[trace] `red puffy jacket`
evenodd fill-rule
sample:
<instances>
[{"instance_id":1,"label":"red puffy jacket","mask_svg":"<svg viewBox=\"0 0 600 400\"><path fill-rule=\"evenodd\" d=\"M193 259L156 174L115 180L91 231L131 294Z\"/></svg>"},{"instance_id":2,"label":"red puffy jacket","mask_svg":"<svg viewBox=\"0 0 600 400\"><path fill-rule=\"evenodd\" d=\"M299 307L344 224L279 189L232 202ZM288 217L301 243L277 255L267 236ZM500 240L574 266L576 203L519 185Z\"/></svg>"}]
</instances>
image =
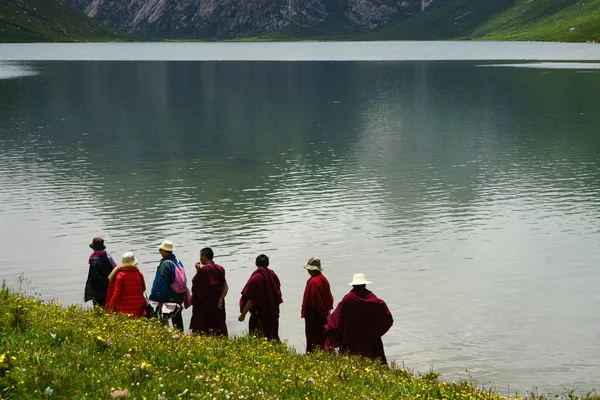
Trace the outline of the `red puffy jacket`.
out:
<instances>
[{"instance_id":1,"label":"red puffy jacket","mask_svg":"<svg viewBox=\"0 0 600 400\"><path fill-rule=\"evenodd\" d=\"M145 289L145 281L143 275L136 265L120 265L113 270L109 276L109 284L107 292L106 305L106 310L110 310L117 312L131 314L134 318L145 317L145 308L147 301L144 295Z\"/></svg>"}]
</instances>

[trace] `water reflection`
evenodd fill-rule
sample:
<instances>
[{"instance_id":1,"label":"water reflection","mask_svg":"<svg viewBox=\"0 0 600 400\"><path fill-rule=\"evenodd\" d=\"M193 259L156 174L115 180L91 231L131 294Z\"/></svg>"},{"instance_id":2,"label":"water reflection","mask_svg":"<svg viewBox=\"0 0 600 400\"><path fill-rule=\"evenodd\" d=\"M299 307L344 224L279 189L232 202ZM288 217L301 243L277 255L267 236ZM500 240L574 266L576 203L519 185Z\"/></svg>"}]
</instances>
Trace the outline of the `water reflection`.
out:
<instances>
[{"instance_id":1,"label":"water reflection","mask_svg":"<svg viewBox=\"0 0 600 400\"><path fill-rule=\"evenodd\" d=\"M178 245L178 256L191 267L201 246L214 246L217 259L227 268L232 300L251 271L256 253L267 252L283 282L282 335L301 350L304 335L299 311L305 276L301 266L311 254L322 257L337 301L345 292L352 273L363 271L374 284L372 289L389 303L397 323L385 339L390 357L424 372L432 365L450 378L471 375L481 382L524 390L533 388L591 387L600 370L585 361L600 354L593 338L600 332L593 307L599 299L593 266L598 255L599 182L596 98L600 85L597 75L554 70L483 68L468 62L294 63L242 62L61 62L34 64L43 73L27 79L0 81L0 192L1 246L13 250L2 274L9 282L24 271L42 295L80 303L86 274L87 240L101 233L114 252L136 251L146 276L151 277L159 257L155 245L168 236ZM228 322L234 334L246 327L236 322L235 301L229 301Z\"/></svg>"},{"instance_id":2,"label":"water reflection","mask_svg":"<svg viewBox=\"0 0 600 400\"><path fill-rule=\"evenodd\" d=\"M10 62L0 62L0 79L7 79L23 77L31 76L36 74L36 71L20 63Z\"/></svg>"}]
</instances>

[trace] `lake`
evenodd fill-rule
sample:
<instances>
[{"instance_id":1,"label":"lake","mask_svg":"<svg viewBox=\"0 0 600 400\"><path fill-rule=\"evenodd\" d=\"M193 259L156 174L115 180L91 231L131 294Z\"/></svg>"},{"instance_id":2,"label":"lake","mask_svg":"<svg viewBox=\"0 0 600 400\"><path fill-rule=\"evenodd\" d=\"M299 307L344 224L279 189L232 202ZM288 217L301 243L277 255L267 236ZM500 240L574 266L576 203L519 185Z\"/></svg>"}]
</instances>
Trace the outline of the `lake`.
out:
<instances>
[{"instance_id":1,"label":"lake","mask_svg":"<svg viewBox=\"0 0 600 400\"><path fill-rule=\"evenodd\" d=\"M283 298L280 335L301 352L304 348L304 325L299 313L307 273L301 267L311 255L320 257L337 303L349 289L353 274L362 271L373 284L368 286L391 308L396 323L384 338L387 357L423 373L432 367L448 379L471 379L504 393L600 388L600 322L597 317L600 250L600 45L577 44L475 42L361 42L355 43L242 43L28 44L0 45L0 245L5 252L0 274L13 287L21 273L26 279L25 288L66 304L82 304L91 237L102 236L117 259L125 251L135 251L149 286L159 259L157 245L165 238L171 239L190 276L202 246L213 247L216 261L226 268L230 289L227 306L229 332L239 335L248 325L237 322L239 294L260 252L268 255L282 282ZM183 313L187 325L191 309Z\"/></svg>"}]
</instances>

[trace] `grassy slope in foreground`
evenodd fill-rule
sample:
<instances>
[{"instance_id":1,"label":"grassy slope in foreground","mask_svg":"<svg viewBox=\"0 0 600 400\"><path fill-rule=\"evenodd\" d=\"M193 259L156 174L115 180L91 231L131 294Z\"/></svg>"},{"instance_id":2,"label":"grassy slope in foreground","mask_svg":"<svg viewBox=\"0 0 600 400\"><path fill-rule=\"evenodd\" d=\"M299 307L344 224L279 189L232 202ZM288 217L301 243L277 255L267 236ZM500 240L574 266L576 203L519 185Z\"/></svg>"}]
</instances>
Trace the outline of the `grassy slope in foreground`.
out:
<instances>
[{"instance_id":1,"label":"grassy slope in foreground","mask_svg":"<svg viewBox=\"0 0 600 400\"><path fill-rule=\"evenodd\" d=\"M0 294L0 399L47 399L50 393L54 399L87 399L108 398L115 389L127 389L135 399L180 398L253 399L346 399L350 398L391 399L427 398L436 399L503 399L499 394L479 390L466 383L446 383L437 379L434 372L418 378L404 369L382 367L377 362L357 357L346 357L323 353L308 355L297 354L284 345L249 337L226 339L178 334L167 329L155 320L132 320L123 315L105 314L100 310L88 311L72 306L65 309L57 304L47 304L2 287Z\"/></svg>"},{"instance_id":2,"label":"grassy slope in foreground","mask_svg":"<svg viewBox=\"0 0 600 400\"><path fill-rule=\"evenodd\" d=\"M572 1L574 0L452 0L438 3L419 15L358 36L367 40L384 40L388 39L403 40L470 39L503 40L567 41L572 42L600 41L600 0Z\"/></svg>"},{"instance_id":3,"label":"grassy slope in foreground","mask_svg":"<svg viewBox=\"0 0 600 400\"><path fill-rule=\"evenodd\" d=\"M51 41L62 42L133 40L130 36L110 28L57 0L0 0L0 42L46 42Z\"/></svg>"}]
</instances>

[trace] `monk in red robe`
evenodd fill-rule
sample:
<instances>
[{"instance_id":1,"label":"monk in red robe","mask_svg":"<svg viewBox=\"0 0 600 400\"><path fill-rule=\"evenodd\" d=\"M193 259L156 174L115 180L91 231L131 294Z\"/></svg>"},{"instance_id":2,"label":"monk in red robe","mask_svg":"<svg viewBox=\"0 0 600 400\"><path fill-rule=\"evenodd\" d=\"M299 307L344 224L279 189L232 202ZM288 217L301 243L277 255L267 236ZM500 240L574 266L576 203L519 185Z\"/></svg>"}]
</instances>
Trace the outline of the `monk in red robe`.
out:
<instances>
[{"instance_id":1,"label":"monk in red robe","mask_svg":"<svg viewBox=\"0 0 600 400\"><path fill-rule=\"evenodd\" d=\"M269 260L266 255L262 254L256 258L256 270L252 273L241 293L239 322L244 321L247 313L250 312L249 329L250 334L266 338L277 341L280 341L278 332L279 328L279 305L283 302L280 287L280 282L275 272L269 269Z\"/></svg>"},{"instance_id":2,"label":"monk in red robe","mask_svg":"<svg viewBox=\"0 0 600 400\"><path fill-rule=\"evenodd\" d=\"M325 327L333 306L333 297L331 293L329 282L322 273L323 269L319 258L311 257L304 266L310 275L305 288L301 310L301 317L305 319L305 331L307 343L306 352L312 352L319 348L324 349L326 337L325 334Z\"/></svg>"},{"instance_id":3,"label":"monk in red robe","mask_svg":"<svg viewBox=\"0 0 600 400\"><path fill-rule=\"evenodd\" d=\"M375 359L380 359L383 365L387 363L381 338L390 328L393 324L393 318L385 302L370 291L366 289L366 284L370 284L363 273L353 275L353 280L350 284L353 288L342 300L331 315L325 328L328 341L328 347L339 347L341 352L356 354Z\"/></svg>"},{"instance_id":4,"label":"monk in red robe","mask_svg":"<svg viewBox=\"0 0 600 400\"><path fill-rule=\"evenodd\" d=\"M190 325L190 330L194 333L207 334L219 336L227 336L226 316L224 299L228 291L228 286L225 277L225 271L223 267L213 261L214 254L212 249L207 247L200 250L200 262L196 264L196 273L192 280L192 302L193 310Z\"/></svg>"}]
</instances>

